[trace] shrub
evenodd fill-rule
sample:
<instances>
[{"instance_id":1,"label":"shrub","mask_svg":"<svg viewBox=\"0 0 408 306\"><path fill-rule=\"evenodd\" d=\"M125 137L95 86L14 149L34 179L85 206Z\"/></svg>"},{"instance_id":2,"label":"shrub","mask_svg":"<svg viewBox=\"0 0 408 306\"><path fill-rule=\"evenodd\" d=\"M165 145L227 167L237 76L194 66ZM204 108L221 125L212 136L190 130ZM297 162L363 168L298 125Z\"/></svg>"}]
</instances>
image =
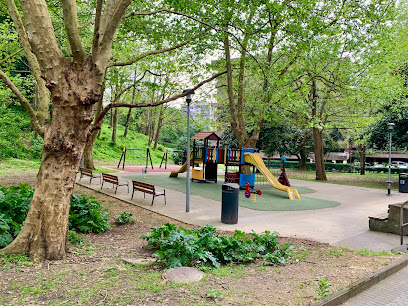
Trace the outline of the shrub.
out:
<instances>
[{"instance_id":1,"label":"shrub","mask_svg":"<svg viewBox=\"0 0 408 306\"><path fill-rule=\"evenodd\" d=\"M19 233L27 215L34 192L34 190L31 186L21 184L17 186L5 187L0 186L0 248L7 246ZM71 205L69 219L69 227L70 229L86 233L90 232L101 233L110 227L107 220L108 212L104 211L94 198L85 196L73 195L71 198Z\"/></svg>"},{"instance_id":2,"label":"shrub","mask_svg":"<svg viewBox=\"0 0 408 306\"><path fill-rule=\"evenodd\" d=\"M85 235L80 234L73 230L70 230L68 231L67 240L74 244L83 245L84 241L85 241L84 236Z\"/></svg>"},{"instance_id":3,"label":"shrub","mask_svg":"<svg viewBox=\"0 0 408 306\"><path fill-rule=\"evenodd\" d=\"M17 186L7 187L0 186L0 247L4 247L8 245L20 231L27 214L34 190L31 186L21 184Z\"/></svg>"},{"instance_id":4,"label":"shrub","mask_svg":"<svg viewBox=\"0 0 408 306\"><path fill-rule=\"evenodd\" d=\"M189 230L182 227L177 227L172 224L167 223L160 227L151 229L152 233L142 236L142 238L148 241L148 246L152 247L157 249L153 256L157 257L159 261L164 262L167 267L194 266L198 266L217 267L221 264L232 263L242 263L251 262L261 257L271 264L285 264L287 255L291 245L289 244L280 245L275 239L278 235L276 232L271 234L268 230L261 234L252 233L248 235L241 231L236 230L233 236L222 235L217 233L215 228L209 225Z\"/></svg>"},{"instance_id":5,"label":"shrub","mask_svg":"<svg viewBox=\"0 0 408 306\"><path fill-rule=\"evenodd\" d=\"M98 202L92 197L83 196L77 195L71 195L71 204L69 218L69 228L83 233L93 232L97 233L101 233L110 227L110 226L107 220L109 213L103 210Z\"/></svg>"},{"instance_id":6,"label":"shrub","mask_svg":"<svg viewBox=\"0 0 408 306\"><path fill-rule=\"evenodd\" d=\"M123 212L123 213L119 215L116 219L116 224L119 225L123 225L129 223L134 223L135 221L133 217L132 213L128 212Z\"/></svg>"}]
</instances>

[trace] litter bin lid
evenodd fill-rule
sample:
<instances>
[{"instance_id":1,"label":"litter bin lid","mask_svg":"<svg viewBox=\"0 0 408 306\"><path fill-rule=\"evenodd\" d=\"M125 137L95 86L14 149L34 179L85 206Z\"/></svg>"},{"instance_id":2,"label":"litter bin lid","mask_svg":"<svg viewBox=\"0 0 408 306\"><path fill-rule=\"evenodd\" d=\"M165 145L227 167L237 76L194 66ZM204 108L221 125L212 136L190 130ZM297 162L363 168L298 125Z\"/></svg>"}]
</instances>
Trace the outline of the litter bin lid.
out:
<instances>
[{"instance_id":1,"label":"litter bin lid","mask_svg":"<svg viewBox=\"0 0 408 306\"><path fill-rule=\"evenodd\" d=\"M240 188L238 184L232 183L226 183L222 185L222 190L229 190L238 189Z\"/></svg>"}]
</instances>

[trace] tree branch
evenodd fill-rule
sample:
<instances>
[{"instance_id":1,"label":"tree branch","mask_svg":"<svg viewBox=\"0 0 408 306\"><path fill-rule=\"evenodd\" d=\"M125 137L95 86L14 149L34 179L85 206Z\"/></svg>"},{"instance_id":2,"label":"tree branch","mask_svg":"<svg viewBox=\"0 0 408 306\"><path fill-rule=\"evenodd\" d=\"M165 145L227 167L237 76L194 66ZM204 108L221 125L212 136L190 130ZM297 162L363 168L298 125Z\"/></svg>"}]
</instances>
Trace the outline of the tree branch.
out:
<instances>
[{"instance_id":1,"label":"tree branch","mask_svg":"<svg viewBox=\"0 0 408 306\"><path fill-rule=\"evenodd\" d=\"M60 64L64 62L65 58L56 39L52 22L49 13L47 3L43 0L26 0L20 2L23 13L25 29L30 40L31 50L36 55L38 62L40 68L41 66L41 73L47 75L48 81L57 83L55 79L60 77L60 70L55 68ZM15 2L12 0L6 0L9 2Z\"/></svg>"},{"instance_id":2,"label":"tree branch","mask_svg":"<svg viewBox=\"0 0 408 306\"><path fill-rule=\"evenodd\" d=\"M13 92L19 100L22 105L26 110L29 113L31 121L32 128L42 137L44 136L44 131L43 129L38 123L36 115L29 102L15 85L0 68L0 77L4 82Z\"/></svg>"},{"instance_id":3,"label":"tree branch","mask_svg":"<svg viewBox=\"0 0 408 306\"><path fill-rule=\"evenodd\" d=\"M226 73L226 71L218 73L207 79L201 82L194 87L190 90L182 93L156 102L142 103L128 104L130 103L112 103L107 106L103 109L93 125L92 130L100 129L103 119L110 109L117 107L126 107L130 108L145 107L151 107L161 105L178 99L186 96L192 93L199 88L205 84L210 82L220 76Z\"/></svg>"},{"instance_id":4,"label":"tree branch","mask_svg":"<svg viewBox=\"0 0 408 306\"><path fill-rule=\"evenodd\" d=\"M123 62L113 62L109 64L108 63L108 68L116 66L125 66L130 65L142 59L152 55L155 55L171 51L177 49L186 45L192 41L196 39L204 33L201 33L181 43L171 47L157 50L152 50L141 54L131 60Z\"/></svg>"},{"instance_id":5,"label":"tree branch","mask_svg":"<svg viewBox=\"0 0 408 306\"><path fill-rule=\"evenodd\" d=\"M19 40L23 50L26 56L31 69L31 71L38 85L39 91L39 100L37 112L38 121L42 124L49 118L49 112L48 112L50 101L49 91L46 87L46 82L41 76L41 71L39 63L36 56L32 51L24 26L16 7L14 0L7 0L7 4L9 12L18 33Z\"/></svg>"},{"instance_id":6,"label":"tree branch","mask_svg":"<svg viewBox=\"0 0 408 306\"><path fill-rule=\"evenodd\" d=\"M68 40L71 47L72 54L74 62L78 63L82 63L84 60L86 55L81 42L78 29L76 1L74 0L62 0L61 3L63 12L63 16L67 37Z\"/></svg>"},{"instance_id":7,"label":"tree branch","mask_svg":"<svg viewBox=\"0 0 408 306\"><path fill-rule=\"evenodd\" d=\"M101 19L103 3L103 0L97 0L96 13L95 18L94 35L93 34L92 50L91 52L93 59L96 54L99 46L100 34Z\"/></svg>"},{"instance_id":8,"label":"tree branch","mask_svg":"<svg viewBox=\"0 0 408 306\"><path fill-rule=\"evenodd\" d=\"M5 63L10 59L17 55L18 54L22 51L23 51L23 48L20 49L12 54L8 56L2 60L0 61L0 65L4 64Z\"/></svg>"},{"instance_id":9,"label":"tree branch","mask_svg":"<svg viewBox=\"0 0 408 306\"><path fill-rule=\"evenodd\" d=\"M104 17L102 21L103 27L101 33L102 37L98 47L98 54L94 54L94 62L97 62L101 70L105 70L106 66L110 59L111 55L111 49L115 33L124 15L126 10L132 1L133 0L118 0L115 4L109 5L115 1L109 1L106 8Z\"/></svg>"}]
</instances>

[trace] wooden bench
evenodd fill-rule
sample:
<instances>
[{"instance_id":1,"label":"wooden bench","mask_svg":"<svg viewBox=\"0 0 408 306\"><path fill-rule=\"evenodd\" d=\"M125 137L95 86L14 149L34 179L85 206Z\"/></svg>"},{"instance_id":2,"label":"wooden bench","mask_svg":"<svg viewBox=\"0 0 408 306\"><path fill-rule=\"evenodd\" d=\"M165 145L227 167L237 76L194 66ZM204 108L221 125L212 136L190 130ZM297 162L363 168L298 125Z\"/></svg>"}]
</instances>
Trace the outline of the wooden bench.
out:
<instances>
[{"instance_id":1,"label":"wooden bench","mask_svg":"<svg viewBox=\"0 0 408 306\"><path fill-rule=\"evenodd\" d=\"M164 196L164 201L166 206L166 200L165 189L159 188L157 188L153 185L137 181L132 180L133 188L132 195L131 199L133 199L134 192L135 190L140 191L144 193L144 199L146 193L154 195L153 196L152 203L151 205L154 205L153 204L155 197L160 196Z\"/></svg>"},{"instance_id":2,"label":"wooden bench","mask_svg":"<svg viewBox=\"0 0 408 306\"><path fill-rule=\"evenodd\" d=\"M89 176L90 178L90 185L93 178L100 178L100 183L102 183L102 178L100 174L94 174L92 170L90 169L80 167L80 175L79 182L83 177L84 176Z\"/></svg>"},{"instance_id":3,"label":"wooden bench","mask_svg":"<svg viewBox=\"0 0 408 306\"><path fill-rule=\"evenodd\" d=\"M117 176L109 174L103 173L102 174L102 183L101 190L103 187L104 182L113 183L111 184L116 185L115 193L117 192L117 188L120 186L127 186L128 188L128 194L129 192L129 184L126 180L126 182L119 182L119 180Z\"/></svg>"}]
</instances>

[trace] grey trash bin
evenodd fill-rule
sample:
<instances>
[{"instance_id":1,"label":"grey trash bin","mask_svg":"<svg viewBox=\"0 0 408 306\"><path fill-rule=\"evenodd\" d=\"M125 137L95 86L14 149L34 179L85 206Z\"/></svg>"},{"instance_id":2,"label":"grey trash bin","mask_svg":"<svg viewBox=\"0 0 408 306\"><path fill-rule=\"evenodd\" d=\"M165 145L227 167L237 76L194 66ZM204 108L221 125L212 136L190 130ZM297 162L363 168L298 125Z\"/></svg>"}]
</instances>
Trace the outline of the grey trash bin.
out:
<instances>
[{"instance_id":1,"label":"grey trash bin","mask_svg":"<svg viewBox=\"0 0 408 306\"><path fill-rule=\"evenodd\" d=\"M238 221L238 206L239 192L240 188L238 184L231 183L227 183L222 185L222 205L221 218L221 222L227 224L236 224Z\"/></svg>"},{"instance_id":2,"label":"grey trash bin","mask_svg":"<svg viewBox=\"0 0 408 306\"><path fill-rule=\"evenodd\" d=\"M400 173L399 176L399 192L404 193L408 193L408 174L406 173Z\"/></svg>"}]
</instances>

